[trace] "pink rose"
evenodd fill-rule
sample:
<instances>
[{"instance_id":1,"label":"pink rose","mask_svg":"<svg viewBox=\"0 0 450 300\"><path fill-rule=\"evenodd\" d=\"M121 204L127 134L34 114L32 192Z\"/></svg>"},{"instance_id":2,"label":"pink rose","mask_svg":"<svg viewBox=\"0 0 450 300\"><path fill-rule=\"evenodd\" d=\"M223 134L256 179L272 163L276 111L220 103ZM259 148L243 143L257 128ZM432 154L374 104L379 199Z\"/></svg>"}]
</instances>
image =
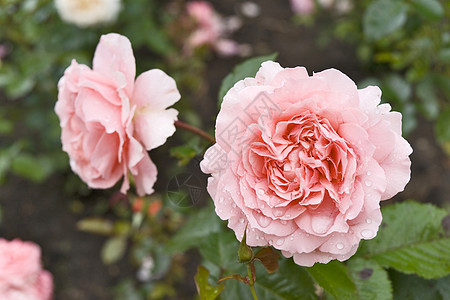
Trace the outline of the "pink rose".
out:
<instances>
[{"instance_id":1,"label":"pink rose","mask_svg":"<svg viewBox=\"0 0 450 300\"><path fill-rule=\"evenodd\" d=\"M8 241L0 238L0 299L9 300L48 300L52 299L53 285L52 277L50 273L42 269L41 264L41 250L36 244L29 242L25 242L18 240Z\"/></svg>"},{"instance_id":2,"label":"pink rose","mask_svg":"<svg viewBox=\"0 0 450 300\"><path fill-rule=\"evenodd\" d=\"M94 56L92 71L88 66L79 64L74 60L58 83L59 92L55 110L60 119L63 149L69 154L71 167L91 188L110 188L124 175L121 192L125 193L129 188L129 173L133 174L137 192L140 195L152 193L157 171L147 152L163 144L175 131L174 123L178 113L174 108L166 109L179 100L180 96L175 81L161 70L155 69L144 72L135 80L135 61L129 39L118 34L109 34L101 37Z\"/></svg>"},{"instance_id":3,"label":"pink rose","mask_svg":"<svg viewBox=\"0 0 450 300\"><path fill-rule=\"evenodd\" d=\"M291 3L291 7L293 11L295 14L304 15L309 15L313 13L315 9L315 4L314 0L291 0L290 3Z\"/></svg>"},{"instance_id":4,"label":"pink rose","mask_svg":"<svg viewBox=\"0 0 450 300\"><path fill-rule=\"evenodd\" d=\"M216 123L216 144L207 150L201 165L203 172L212 174L208 182L208 190L214 201L219 217L228 221L228 226L235 231L237 238L241 239L247 225L247 243L251 246L272 245L287 257L293 256L296 264L310 266L317 262L326 263L333 259L346 260L355 253L361 239L370 239L375 236L382 219L378 202L389 198L402 191L410 178L410 161L411 147L401 135L401 113L391 112L389 104L380 104L381 90L373 86L358 90L354 82L341 72L331 69L309 76L305 68L283 68L277 63L269 61L263 64L254 78L247 78L236 83L225 96Z\"/></svg>"},{"instance_id":5,"label":"pink rose","mask_svg":"<svg viewBox=\"0 0 450 300\"><path fill-rule=\"evenodd\" d=\"M196 48L207 44L220 54L225 56L229 56L238 54L240 50L239 45L234 41L224 38L228 30L224 21L214 10L211 4L205 1L193 1L186 4L186 9L189 16L197 23L197 27L194 31L188 38L185 51L189 53Z\"/></svg>"}]
</instances>

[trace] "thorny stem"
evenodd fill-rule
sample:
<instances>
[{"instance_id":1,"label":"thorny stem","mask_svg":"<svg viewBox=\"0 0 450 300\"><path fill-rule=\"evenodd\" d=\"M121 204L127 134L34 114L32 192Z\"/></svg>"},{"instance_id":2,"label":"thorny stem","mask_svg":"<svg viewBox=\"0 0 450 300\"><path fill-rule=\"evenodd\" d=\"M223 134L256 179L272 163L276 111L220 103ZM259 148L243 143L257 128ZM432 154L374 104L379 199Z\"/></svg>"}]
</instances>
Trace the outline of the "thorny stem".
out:
<instances>
[{"instance_id":1,"label":"thorny stem","mask_svg":"<svg viewBox=\"0 0 450 300\"><path fill-rule=\"evenodd\" d=\"M198 128L186 123L179 121L175 121L175 123L174 123L176 127L184 129L190 131L194 133L214 144L215 142L215 141L214 137L213 137L204 131Z\"/></svg>"},{"instance_id":2,"label":"thorny stem","mask_svg":"<svg viewBox=\"0 0 450 300\"><path fill-rule=\"evenodd\" d=\"M247 264L247 268L249 280L249 284L253 298L254 300L258 300L254 286L253 274L252 273L251 266L252 262L248 263Z\"/></svg>"}]
</instances>

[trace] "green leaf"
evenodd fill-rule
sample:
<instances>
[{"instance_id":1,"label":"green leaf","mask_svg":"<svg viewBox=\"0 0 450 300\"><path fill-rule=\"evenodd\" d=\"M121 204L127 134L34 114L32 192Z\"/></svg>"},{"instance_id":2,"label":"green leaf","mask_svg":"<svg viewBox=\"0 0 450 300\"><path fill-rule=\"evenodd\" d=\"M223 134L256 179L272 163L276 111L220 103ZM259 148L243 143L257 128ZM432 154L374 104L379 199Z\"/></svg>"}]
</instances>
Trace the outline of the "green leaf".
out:
<instances>
[{"instance_id":1,"label":"green leaf","mask_svg":"<svg viewBox=\"0 0 450 300\"><path fill-rule=\"evenodd\" d=\"M438 239L442 230L442 219L447 215L446 211L430 204L424 204L413 201L405 201L405 202L393 204L382 208L383 221L376 238L369 241L363 241L359 253L364 254L378 254L389 251L393 249L398 249L406 246Z\"/></svg>"},{"instance_id":2,"label":"green leaf","mask_svg":"<svg viewBox=\"0 0 450 300\"><path fill-rule=\"evenodd\" d=\"M357 293L355 285L349 276L346 267L341 263L337 261L332 261L327 264L316 263L313 267L307 268L309 273L315 281L317 283L326 291L334 297L339 300L344 299L357 299Z\"/></svg>"},{"instance_id":3,"label":"green leaf","mask_svg":"<svg viewBox=\"0 0 450 300\"><path fill-rule=\"evenodd\" d=\"M259 264L255 264L256 272L255 290L259 299L282 300L290 300L294 299L311 300L317 299L314 284L305 268L298 266L290 259L280 259L279 269L270 275L265 271L263 266ZM234 280L227 280L225 289L219 299L226 300L247 300L252 299L249 286L241 282Z\"/></svg>"},{"instance_id":4,"label":"green leaf","mask_svg":"<svg viewBox=\"0 0 450 300\"><path fill-rule=\"evenodd\" d=\"M179 159L179 164L183 166L187 165L193 157L194 158L199 152L196 146L187 144L189 145L182 145L170 148L170 155L178 159Z\"/></svg>"},{"instance_id":5,"label":"green leaf","mask_svg":"<svg viewBox=\"0 0 450 300\"><path fill-rule=\"evenodd\" d=\"M79 221L78 221L76 225L78 230L95 234L104 235L109 235L113 234L114 230L114 224L109 220L97 217L93 217L89 218L86 218Z\"/></svg>"},{"instance_id":6,"label":"green leaf","mask_svg":"<svg viewBox=\"0 0 450 300\"><path fill-rule=\"evenodd\" d=\"M363 29L367 38L371 40L377 40L393 32L403 26L407 18L407 6L401 1L382 0L372 1L366 10L363 19Z\"/></svg>"},{"instance_id":7,"label":"green leaf","mask_svg":"<svg viewBox=\"0 0 450 300\"><path fill-rule=\"evenodd\" d=\"M44 157L39 157L33 156L29 154L22 153L15 157L12 161L11 166L11 170L18 175L33 181L37 182L41 182L45 180L49 176L52 171L52 162L48 159Z\"/></svg>"},{"instance_id":8,"label":"green leaf","mask_svg":"<svg viewBox=\"0 0 450 300\"><path fill-rule=\"evenodd\" d=\"M410 83L408 82L402 77L396 74L393 74L385 78L384 83L385 83L383 91L384 93L383 98L387 98L390 101L396 101L402 103L408 102L411 97L412 91Z\"/></svg>"},{"instance_id":9,"label":"green leaf","mask_svg":"<svg viewBox=\"0 0 450 300\"><path fill-rule=\"evenodd\" d=\"M442 6L438 0L413 0L412 3L418 13L427 18L431 20L439 20L443 17L445 12Z\"/></svg>"},{"instance_id":10,"label":"green leaf","mask_svg":"<svg viewBox=\"0 0 450 300\"><path fill-rule=\"evenodd\" d=\"M294 263L292 259L282 259L279 264L279 268L276 272L269 274L263 270L259 265L256 274L255 288L259 299L287 300L296 299L309 300L316 299L315 289L312 281L305 268L299 266Z\"/></svg>"},{"instance_id":11,"label":"green leaf","mask_svg":"<svg viewBox=\"0 0 450 300\"><path fill-rule=\"evenodd\" d=\"M273 54L251 58L236 66L231 73L226 76L222 82L219 92L218 99L219 107L222 102L224 97L229 89L233 87L235 83L245 78L255 76L255 75L261 66L262 63L269 60L275 60L278 54L274 52Z\"/></svg>"},{"instance_id":12,"label":"green leaf","mask_svg":"<svg viewBox=\"0 0 450 300\"><path fill-rule=\"evenodd\" d=\"M356 286L358 297L357 299L366 300L389 300L393 299L392 288L387 271L385 270L375 262L358 258L353 258L348 261L348 267L350 275Z\"/></svg>"},{"instance_id":13,"label":"green leaf","mask_svg":"<svg viewBox=\"0 0 450 300\"><path fill-rule=\"evenodd\" d=\"M209 272L206 268L202 266L198 266L196 275L194 277L197 290L199 294L201 300L213 300L217 298L223 290L225 286L224 284L220 284L216 286L212 286L208 281L209 276Z\"/></svg>"},{"instance_id":14,"label":"green leaf","mask_svg":"<svg viewBox=\"0 0 450 300\"><path fill-rule=\"evenodd\" d=\"M226 231L214 233L208 235L203 238L202 237L202 241L197 243L199 247L199 251L202 256L204 261L215 266L216 271L225 270L235 271L235 265L239 266L238 257L236 253L239 247L239 243L234 234L231 230L226 230ZM211 273L213 271L210 266Z\"/></svg>"},{"instance_id":15,"label":"green leaf","mask_svg":"<svg viewBox=\"0 0 450 300\"><path fill-rule=\"evenodd\" d=\"M450 276L435 280L426 280L420 277L413 275L408 275L391 270L389 274L392 281L394 294L394 300L448 300L450 299Z\"/></svg>"},{"instance_id":16,"label":"green leaf","mask_svg":"<svg viewBox=\"0 0 450 300\"><path fill-rule=\"evenodd\" d=\"M429 242L406 246L401 248L388 251L372 256L372 259L384 266L395 268L395 269L408 274L417 274L425 278L439 278L450 274L450 238L445 239L440 239Z\"/></svg>"},{"instance_id":17,"label":"green leaf","mask_svg":"<svg viewBox=\"0 0 450 300\"><path fill-rule=\"evenodd\" d=\"M431 118L429 119L434 119L438 116L439 112L439 101L436 95L435 88L434 84L430 78L426 78L417 85L416 93L418 97L421 102L421 107L426 117Z\"/></svg>"},{"instance_id":18,"label":"green leaf","mask_svg":"<svg viewBox=\"0 0 450 300\"><path fill-rule=\"evenodd\" d=\"M408 200L407 202L399 203L385 207L382 211L384 219L377 237L371 241L362 243L360 253L365 253L365 258L371 258L386 267L391 267L408 274L415 273L426 278L436 278L444 276L450 273L450 238L443 238L442 219L447 215L446 211L430 204L422 204Z\"/></svg>"},{"instance_id":19,"label":"green leaf","mask_svg":"<svg viewBox=\"0 0 450 300\"><path fill-rule=\"evenodd\" d=\"M435 130L436 136L438 140L444 148L449 155L450 153L450 107L448 107L448 108L442 111L439 115L435 125Z\"/></svg>"},{"instance_id":20,"label":"green leaf","mask_svg":"<svg viewBox=\"0 0 450 300\"><path fill-rule=\"evenodd\" d=\"M182 252L195 246L197 246L206 238L211 234L219 232L222 226L222 222L216 214L213 205L210 205L198 211L195 215L191 216L187 222L170 241L167 246L167 251L172 252Z\"/></svg>"},{"instance_id":21,"label":"green leaf","mask_svg":"<svg viewBox=\"0 0 450 300\"><path fill-rule=\"evenodd\" d=\"M115 236L117 237L112 237L106 240L106 241L103 245L101 252L101 256L102 262L106 265L114 264L116 262L122 258L126 251L127 242L127 238L124 236Z\"/></svg>"}]
</instances>

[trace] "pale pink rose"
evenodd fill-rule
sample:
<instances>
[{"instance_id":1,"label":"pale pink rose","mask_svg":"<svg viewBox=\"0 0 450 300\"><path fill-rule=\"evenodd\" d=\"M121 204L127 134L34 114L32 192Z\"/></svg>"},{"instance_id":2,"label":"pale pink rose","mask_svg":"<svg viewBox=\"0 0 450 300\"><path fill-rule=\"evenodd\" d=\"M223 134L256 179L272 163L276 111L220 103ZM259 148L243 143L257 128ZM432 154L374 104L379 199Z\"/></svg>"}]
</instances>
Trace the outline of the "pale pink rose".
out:
<instances>
[{"instance_id":1,"label":"pale pink rose","mask_svg":"<svg viewBox=\"0 0 450 300\"><path fill-rule=\"evenodd\" d=\"M101 37L94 56L92 69L85 65L80 65L74 60L58 83L59 92L55 110L60 119L63 150L69 154L71 168L92 188L109 188L124 176L121 192L125 193L129 188L129 173L133 175L137 193L141 195L152 193L157 171L147 152L163 144L175 131L174 123L178 113L174 108L166 109L179 100L180 96L175 81L161 70L155 69L144 72L135 80L135 61L129 40L120 34L109 34Z\"/></svg>"},{"instance_id":2,"label":"pale pink rose","mask_svg":"<svg viewBox=\"0 0 450 300\"><path fill-rule=\"evenodd\" d=\"M186 8L188 15L196 22L197 27L188 38L185 47L185 52L190 53L196 48L205 45L209 46L219 54L225 56L235 55L239 53L239 45L234 41L225 38L228 32L229 31L225 21L215 12L211 4L205 1L193 1L186 4Z\"/></svg>"},{"instance_id":3,"label":"pale pink rose","mask_svg":"<svg viewBox=\"0 0 450 300\"><path fill-rule=\"evenodd\" d=\"M201 165L203 172L212 174L208 182L208 190L214 201L217 215L228 222L228 226L235 231L237 238L241 239L247 225L247 243L251 246L261 246L272 245L287 257L293 256L296 264L310 266L317 262L325 263L333 259L346 260L356 252L360 240L374 238L382 219L379 203L403 190L410 178L410 161L411 147L401 135L401 113L391 112L389 104L380 104L381 90L373 86L358 90L353 81L339 71L330 69L309 76L305 68L283 68L277 63L269 61L262 64L255 78L247 78L236 83L225 96L216 123L216 144L207 150Z\"/></svg>"},{"instance_id":4,"label":"pale pink rose","mask_svg":"<svg viewBox=\"0 0 450 300\"><path fill-rule=\"evenodd\" d=\"M18 240L8 241L0 238L0 299L7 300L48 300L52 299L53 287L52 275L47 271L43 270L41 264L41 250L36 244L29 242L25 242Z\"/></svg>"},{"instance_id":5,"label":"pale pink rose","mask_svg":"<svg viewBox=\"0 0 450 300\"><path fill-rule=\"evenodd\" d=\"M315 5L314 0L292 0L290 1L291 5L291 8L295 14L302 15L309 15L313 13L315 9Z\"/></svg>"}]
</instances>

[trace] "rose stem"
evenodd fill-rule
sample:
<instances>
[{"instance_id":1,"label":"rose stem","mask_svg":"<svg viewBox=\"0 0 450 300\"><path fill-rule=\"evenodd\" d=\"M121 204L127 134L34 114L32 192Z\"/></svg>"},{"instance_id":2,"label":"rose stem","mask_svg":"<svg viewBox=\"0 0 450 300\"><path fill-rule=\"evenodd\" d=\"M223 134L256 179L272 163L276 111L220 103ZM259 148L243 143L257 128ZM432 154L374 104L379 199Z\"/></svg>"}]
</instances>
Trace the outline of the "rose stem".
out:
<instances>
[{"instance_id":1,"label":"rose stem","mask_svg":"<svg viewBox=\"0 0 450 300\"><path fill-rule=\"evenodd\" d=\"M184 129L190 131L194 133L214 144L215 142L215 141L214 137L213 137L204 131L198 128L186 123L179 121L175 121L175 123L174 123L176 127Z\"/></svg>"},{"instance_id":2,"label":"rose stem","mask_svg":"<svg viewBox=\"0 0 450 300\"><path fill-rule=\"evenodd\" d=\"M254 286L253 275L251 269L250 263L248 263L247 266L248 275L249 279L249 284L253 298L254 300L258 300Z\"/></svg>"}]
</instances>

